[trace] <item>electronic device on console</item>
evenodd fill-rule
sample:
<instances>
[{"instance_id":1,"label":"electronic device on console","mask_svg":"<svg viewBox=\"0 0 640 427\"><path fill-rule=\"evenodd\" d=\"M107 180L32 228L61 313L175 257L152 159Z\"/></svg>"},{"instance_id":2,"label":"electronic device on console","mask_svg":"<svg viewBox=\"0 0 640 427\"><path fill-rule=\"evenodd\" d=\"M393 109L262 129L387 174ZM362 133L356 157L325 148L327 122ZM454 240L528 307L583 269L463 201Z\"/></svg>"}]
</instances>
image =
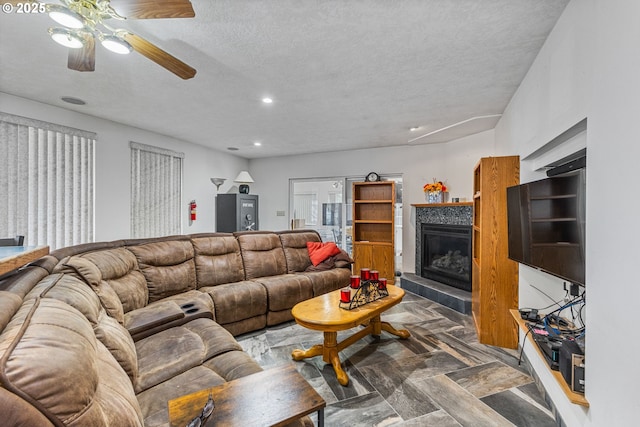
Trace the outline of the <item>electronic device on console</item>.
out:
<instances>
[{"instance_id":1,"label":"electronic device on console","mask_svg":"<svg viewBox=\"0 0 640 427\"><path fill-rule=\"evenodd\" d=\"M569 387L575 392L584 393L585 386L584 379L584 353L581 347L574 340L565 340L560 350L559 358L559 370Z\"/></svg>"},{"instance_id":2,"label":"electronic device on console","mask_svg":"<svg viewBox=\"0 0 640 427\"><path fill-rule=\"evenodd\" d=\"M539 348L549 366L553 370L559 370L560 350L564 340L560 337L551 336L545 329L538 327L540 325L529 325L530 333L533 339Z\"/></svg>"}]
</instances>

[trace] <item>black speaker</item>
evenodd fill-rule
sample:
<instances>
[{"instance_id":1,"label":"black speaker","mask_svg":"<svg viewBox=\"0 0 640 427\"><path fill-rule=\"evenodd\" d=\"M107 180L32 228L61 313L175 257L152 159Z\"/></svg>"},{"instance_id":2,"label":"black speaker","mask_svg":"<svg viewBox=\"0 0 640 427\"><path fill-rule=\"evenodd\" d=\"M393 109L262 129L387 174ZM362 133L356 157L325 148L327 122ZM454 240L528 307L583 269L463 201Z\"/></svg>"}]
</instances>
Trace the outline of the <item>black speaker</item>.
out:
<instances>
[{"instance_id":1,"label":"black speaker","mask_svg":"<svg viewBox=\"0 0 640 427\"><path fill-rule=\"evenodd\" d=\"M547 171L547 176L550 177L555 176L574 171L575 170L581 169L586 167L586 156L575 159L567 163L561 165Z\"/></svg>"},{"instance_id":2,"label":"black speaker","mask_svg":"<svg viewBox=\"0 0 640 427\"><path fill-rule=\"evenodd\" d=\"M559 370L569 387L572 388L574 370L573 361L573 355L577 355L582 356L584 353L580 347L576 342L569 340L564 340L561 349L560 347ZM575 389L572 391L580 391Z\"/></svg>"}]
</instances>

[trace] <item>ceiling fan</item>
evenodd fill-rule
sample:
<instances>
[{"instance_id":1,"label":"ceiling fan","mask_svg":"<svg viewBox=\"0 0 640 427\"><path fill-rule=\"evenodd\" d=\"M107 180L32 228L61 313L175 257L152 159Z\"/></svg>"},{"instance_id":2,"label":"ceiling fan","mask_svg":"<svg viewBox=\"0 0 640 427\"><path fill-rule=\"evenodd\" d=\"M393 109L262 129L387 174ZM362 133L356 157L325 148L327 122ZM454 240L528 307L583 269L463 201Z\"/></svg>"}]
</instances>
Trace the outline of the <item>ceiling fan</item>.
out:
<instances>
[{"instance_id":1,"label":"ceiling fan","mask_svg":"<svg viewBox=\"0 0 640 427\"><path fill-rule=\"evenodd\" d=\"M125 29L116 28L118 20L134 19L190 18L196 16L191 3L187 0L60 0L60 4L52 4L21 0L8 0L13 6L25 8L25 13L34 13L31 9L48 14L55 21L64 27L49 27L49 33L55 41L69 48L68 69L80 71L95 71L95 44L96 38L106 48L116 53L127 54L134 50L185 80L195 76L196 70L145 39Z\"/></svg>"}]
</instances>

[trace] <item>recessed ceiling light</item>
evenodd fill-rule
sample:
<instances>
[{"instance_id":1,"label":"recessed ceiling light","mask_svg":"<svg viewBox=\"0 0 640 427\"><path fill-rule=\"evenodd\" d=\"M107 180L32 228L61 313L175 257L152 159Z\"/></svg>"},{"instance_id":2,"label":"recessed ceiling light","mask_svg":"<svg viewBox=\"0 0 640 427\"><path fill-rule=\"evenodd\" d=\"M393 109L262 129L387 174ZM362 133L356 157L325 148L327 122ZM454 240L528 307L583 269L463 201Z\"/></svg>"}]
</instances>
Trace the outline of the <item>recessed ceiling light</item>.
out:
<instances>
[{"instance_id":1,"label":"recessed ceiling light","mask_svg":"<svg viewBox=\"0 0 640 427\"><path fill-rule=\"evenodd\" d=\"M253 145L257 147L261 146L263 144L259 141L255 141L254 143L253 141Z\"/></svg>"},{"instance_id":2,"label":"recessed ceiling light","mask_svg":"<svg viewBox=\"0 0 640 427\"><path fill-rule=\"evenodd\" d=\"M415 126L408 129L412 132L413 132L417 131L422 127L418 126Z\"/></svg>"},{"instance_id":3,"label":"recessed ceiling light","mask_svg":"<svg viewBox=\"0 0 640 427\"><path fill-rule=\"evenodd\" d=\"M273 99L269 97L264 97L263 99L262 97L262 102L266 104L270 104L273 103Z\"/></svg>"},{"instance_id":4,"label":"recessed ceiling light","mask_svg":"<svg viewBox=\"0 0 640 427\"><path fill-rule=\"evenodd\" d=\"M240 150L236 147L227 147L227 150L232 151L237 151Z\"/></svg>"},{"instance_id":5,"label":"recessed ceiling light","mask_svg":"<svg viewBox=\"0 0 640 427\"><path fill-rule=\"evenodd\" d=\"M61 100L68 103L76 105L84 105L87 103L83 100L78 98L70 97L61 97Z\"/></svg>"}]
</instances>

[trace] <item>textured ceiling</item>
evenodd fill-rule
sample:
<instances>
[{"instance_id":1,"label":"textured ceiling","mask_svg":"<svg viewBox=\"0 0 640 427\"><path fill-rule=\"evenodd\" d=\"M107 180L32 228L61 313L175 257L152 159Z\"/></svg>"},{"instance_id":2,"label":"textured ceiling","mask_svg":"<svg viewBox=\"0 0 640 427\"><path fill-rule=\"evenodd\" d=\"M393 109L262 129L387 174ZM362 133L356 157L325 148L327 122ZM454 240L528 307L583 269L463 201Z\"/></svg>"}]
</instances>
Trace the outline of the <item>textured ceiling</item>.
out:
<instances>
[{"instance_id":1,"label":"textured ceiling","mask_svg":"<svg viewBox=\"0 0 640 427\"><path fill-rule=\"evenodd\" d=\"M126 56L116 55L97 45L95 72L83 73L67 69L67 49L51 41L46 29L56 24L46 15L0 14L0 91L152 131L224 151L236 146L235 155L251 158L352 149L441 142L493 128L569 0L215 0L191 0L197 17L187 19L127 20L121 26L145 38L197 69L195 78L184 81L135 52ZM86 100L85 106L68 105L59 99L66 95ZM261 97L269 95L275 100L271 105L262 104ZM262 147L253 147L253 141L262 141ZM412 126L420 126L419 131L409 132Z\"/></svg>"}]
</instances>

